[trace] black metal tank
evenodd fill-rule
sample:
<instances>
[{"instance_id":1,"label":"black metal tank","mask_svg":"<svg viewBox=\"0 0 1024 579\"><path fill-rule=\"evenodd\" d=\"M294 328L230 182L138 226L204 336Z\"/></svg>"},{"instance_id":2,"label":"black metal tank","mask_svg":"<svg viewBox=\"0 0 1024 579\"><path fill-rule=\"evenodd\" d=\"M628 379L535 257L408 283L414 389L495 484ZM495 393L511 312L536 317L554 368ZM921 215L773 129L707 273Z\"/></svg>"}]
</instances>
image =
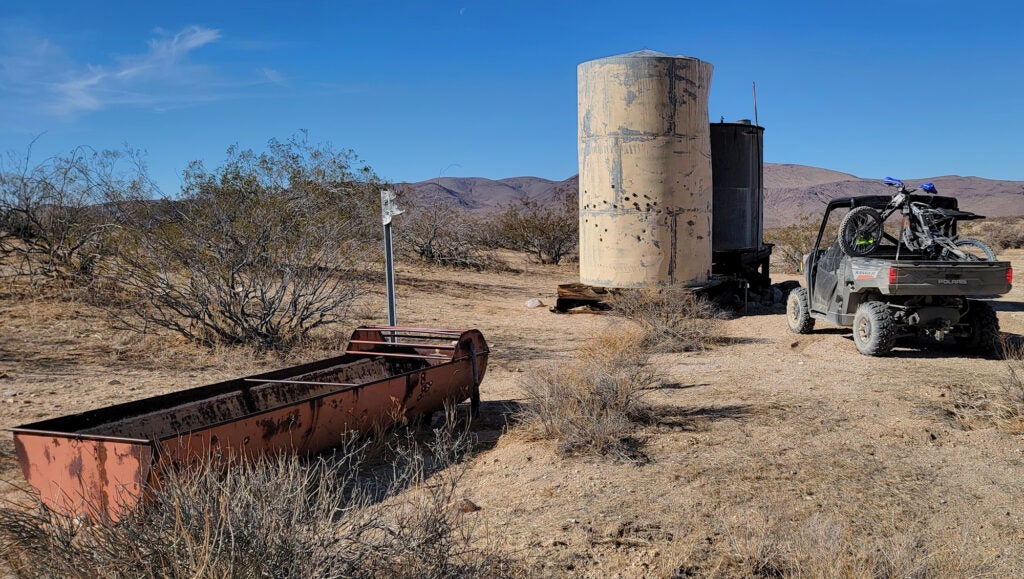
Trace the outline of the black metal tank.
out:
<instances>
[{"instance_id":1,"label":"black metal tank","mask_svg":"<svg viewBox=\"0 0 1024 579\"><path fill-rule=\"evenodd\" d=\"M760 250L763 245L763 127L752 125L748 119L736 123L710 123L710 139L712 158L713 201L712 206L712 247L714 252L726 252L742 250Z\"/></svg>"}]
</instances>

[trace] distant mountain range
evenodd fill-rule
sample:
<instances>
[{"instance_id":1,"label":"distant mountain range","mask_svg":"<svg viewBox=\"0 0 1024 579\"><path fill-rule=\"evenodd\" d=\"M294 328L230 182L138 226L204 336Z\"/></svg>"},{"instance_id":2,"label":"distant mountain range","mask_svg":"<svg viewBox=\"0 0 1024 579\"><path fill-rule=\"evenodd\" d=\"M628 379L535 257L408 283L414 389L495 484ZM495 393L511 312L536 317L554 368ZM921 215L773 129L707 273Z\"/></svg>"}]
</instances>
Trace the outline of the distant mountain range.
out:
<instances>
[{"instance_id":1,"label":"distant mountain range","mask_svg":"<svg viewBox=\"0 0 1024 579\"><path fill-rule=\"evenodd\" d=\"M835 171L800 165L766 163L764 169L765 191L765 227L774 227L791 223L804 214L818 215L826 202L836 197L871 194L889 194L890 190L877 179L866 179ZM578 189L578 175L562 181L555 181L534 177L519 177L497 180L470 178L445 177L405 185L416 204L445 203L475 212L491 212L525 197L542 202L551 202L559 197L559 192ZM1024 214L1024 181L998 181L978 177L940 176L904 180L911 185L933 181L940 194L957 197L961 208L991 217Z\"/></svg>"}]
</instances>

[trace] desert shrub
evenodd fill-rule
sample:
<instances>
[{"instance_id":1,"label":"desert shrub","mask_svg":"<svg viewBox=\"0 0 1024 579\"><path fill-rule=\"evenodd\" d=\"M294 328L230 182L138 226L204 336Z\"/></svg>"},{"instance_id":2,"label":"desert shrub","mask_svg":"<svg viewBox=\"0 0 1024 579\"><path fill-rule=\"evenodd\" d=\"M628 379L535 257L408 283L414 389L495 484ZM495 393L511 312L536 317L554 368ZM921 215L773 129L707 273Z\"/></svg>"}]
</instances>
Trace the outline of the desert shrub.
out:
<instances>
[{"instance_id":1,"label":"desert shrub","mask_svg":"<svg viewBox=\"0 0 1024 579\"><path fill-rule=\"evenodd\" d=\"M231 147L225 164L211 172L197 161L186 170L181 198L146 204L129 198L118 204L122 227L118 257L108 274L126 293L124 307L112 311L123 327L142 332L163 327L202 344L250 344L261 349L285 349L299 342L314 329L344 320L348 307L366 290L360 276L369 257L379 251L379 232L379 190L382 185L369 167L359 165L353 153L311 144L304 137L282 142L271 140L268 152L259 154Z\"/></svg>"},{"instance_id":2,"label":"desert shrub","mask_svg":"<svg viewBox=\"0 0 1024 579\"><path fill-rule=\"evenodd\" d=\"M1006 365L1007 377L1002 385L998 404L1000 423L1007 430L1016 434L1024 434L1024 341L1019 340L1014 341L1005 340L1003 350L1003 359Z\"/></svg>"},{"instance_id":3,"label":"desert shrub","mask_svg":"<svg viewBox=\"0 0 1024 579\"><path fill-rule=\"evenodd\" d=\"M406 253L429 263L447 267L470 269L479 271L486 270L502 269L503 262L497 258L482 233L484 225L479 218L474 218L463 210L439 203L423 207L410 207L396 231L400 245Z\"/></svg>"},{"instance_id":4,"label":"desert shrub","mask_svg":"<svg viewBox=\"0 0 1024 579\"><path fill-rule=\"evenodd\" d=\"M650 419L650 410L644 400L646 393L657 383L636 329L615 328L599 333L576 351L570 361L551 364L531 372L520 382L528 400L522 423L525 431L540 438L556 440L561 455L590 454L632 461L644 458L638 451L638 442L633 436L636 425Z\"/></svg>"},{"instance_id":5,"label":"desert shrub","mask_svg":"<svg viewBox=\"0 0 1024 579\"><path fill-rule=\"evenodd\" d=\"M576 196L570 191L559 191L551 203L543 203L537 200L525 198L506 207L503 211L492 218L488 226L487 237L492 245L526 253L541 264L558 264L576 250L579 234L579 222Z\"/></svg>"},{"instance_id":6,"label":"desert shrub","mask_svg":"<svg viewBox=\"0 0 1024 579\"><path fill-rule=\"evenodd\" d=\"M818 234L820 222L820 216L809 214L805 214L798 217L794 223L781 227L766 229L764 233L765 241L774 244L772 255L772 263L778 270L789 272L798 272L801 266L804 255L810 252L813 247Z\"/></svg>"},{"instance_id":7,"label":"desert shrub","mask_svg":"<svg viewBox=\"0 0 1024 579\"><path fill-rule=\"evenodd\" d=\"M1013 217L1005 217L993 218L981 221L972 221L960 223L958 227L961 236L976 238L986 243L995 251L1001 251L1007 249L1019 249L1024 248L1024 218L1017 216Z\"/></svg>"},{"instance_id":8,"label":"desert shrub","mask_svg":"<svg viewBox=\"0 0 1024 579\"><path fill-rule=\"evenodd\" d=\"M53 280L69 285L86 285L92 281L101 260L110 255L110 233L113 226L113 217L105 203L128 192L138 198L147 198L153 191L137 151L95 151L86 147L76 148L67 155L51 157L36 164L31 163L31 146L27 155L20 158L11 153L0 161L0 258L4 258L14 275L28 279L34 285Z\"/></svg>"},{"instance_id":9,"label":"desert shrub","mask_svg":"<svg viewBox=\"0 0 1024 579\"><path fill-rule=\"evenodd\" d=\"M613 314L635 321L643 331L639 337L641 347L653 352L681 352L707 349L719 337L720 323L724 314L718 307L683 287L669 286L661 288L620 290L609 300Z\"/></svg>"},{"instance_id":10,"label":"desert shrub","mask_svg":"<svg viewBox=\"0 0 1024 579\"><path fill-rule=\"evenodd\" d=\"M374 461L385 461L387 468L371 468L364 445L353 443L333 456L307 460L292 456L280 456L246 464L227 464L214 460L197 469L170 471L147 503L115 525L94 525L50 512L10 507L0 509L0 555L11 573L20 577L429 577L510 575L511 568L497 543L493 543L457 508L459 483L465 468L459 462L472 441L465 429L446 426L437 430L426 450L407 436L389 455Z\"/></svg>"},{"instance_id":11,"label":"desert shrub","mask_svg":"<svg viewBox=\"0 0 1024 579\"><path fill-rule=\"evenodd\" d=\"M967 430L979 428L997 427L1013 434L1024 434L1024 343L1017 339L1007 339L1003 345L1002 358L1006 368L1005 379L996 383L975 383L953 386L950 395L939 406L956 424Z\"/></svg>"}]
</instances>

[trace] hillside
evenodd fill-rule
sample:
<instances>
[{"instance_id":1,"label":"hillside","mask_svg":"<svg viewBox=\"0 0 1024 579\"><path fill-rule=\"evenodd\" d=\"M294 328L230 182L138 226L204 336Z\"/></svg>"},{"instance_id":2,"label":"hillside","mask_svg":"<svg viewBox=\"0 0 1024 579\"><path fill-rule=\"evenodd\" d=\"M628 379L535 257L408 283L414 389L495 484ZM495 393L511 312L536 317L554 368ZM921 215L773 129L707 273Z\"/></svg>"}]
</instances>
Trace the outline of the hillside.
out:
<instances>
[{"instance_id":1,"label":"hillside","mask_svg":"<svg viewBox=\"0 0 1024 579\"><path fill-rule=\"evenodd\" d=\"M836 197L888 192L878 179L867 179L831 170L800 165L767 163L765 167L765 227L773 227L792 222L799 216L808 213L818 213L823 203ZM578 175L559 181L525 176L499 180L447 177L405 185L416 204L442 202L474 211L488 212L524 197L544 201L554 200L558 191L578 189ZM962 208L992 217L1024 214L1024 181L998 181L978 177L940 176L904 179L911 185L933 180L941 194L956 196Z\"/></svg>"}]
</instances>

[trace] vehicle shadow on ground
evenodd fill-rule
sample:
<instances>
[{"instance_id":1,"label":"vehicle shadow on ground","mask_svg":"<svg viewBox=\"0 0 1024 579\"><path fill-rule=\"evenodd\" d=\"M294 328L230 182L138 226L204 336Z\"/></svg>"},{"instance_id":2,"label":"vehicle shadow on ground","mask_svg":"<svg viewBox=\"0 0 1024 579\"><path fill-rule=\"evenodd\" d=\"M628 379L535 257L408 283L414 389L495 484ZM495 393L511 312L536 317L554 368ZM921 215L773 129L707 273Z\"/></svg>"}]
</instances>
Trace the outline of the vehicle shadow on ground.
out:
<instances>
[{"instance_id":1,"label":"vehicle shadow on ground","mask_svg":"<svg viewBox=\"0 0 1024 579\"><path fill-rule=\"evenodd\" d=\"M970 359L991 359L981 354L965 351L963 346L948 340L938 343L931 339L923 337L908 337L898 339L895 348L887 357L913 359L932 359L947 358ZM1024 336L1003 332L1002 337L1005 349L1009 351L1020 351L1024 346ZM853 340L852 331L844 338L852 342Z\"/></svg>"},{"instance_id":2,"label":"vehicle shadow on ground","mask_svg":"<svg viewBox=\"0 0 1024 579\"><path fill-rule=\"evenodd\" d=\"M737 318L742 317L755 317L760 316L783 315L786 313L786 303L777 303L772 305L751 304L745 309L741 306L732 310L732 308L725 310Z\"/></svg>"},{"instance_id":3,"label":"vehicle shadow on ground","mask_svg":"<svg viewBox=\"0 0 1024 579\"><path fill-rule=\"evenodd\" d=\"M998 312L1024 312L1024 302L1008 301L988 301L992 308Z\"/></svg>"},{"instance_id":4,"label":"vehicle shadow on ground","mask_svg":"<svg viewBox=\"0 0 1024 579\"><path fill-rule=\"evenodd\" d=\"M807 335L813 336L814 335L845 335L852 340L852 329L844 327L825 327L827 328L814 329L812 333ZM800 334L790 334L795 337L802 335Z\"/></svg>"}]
</instances>

